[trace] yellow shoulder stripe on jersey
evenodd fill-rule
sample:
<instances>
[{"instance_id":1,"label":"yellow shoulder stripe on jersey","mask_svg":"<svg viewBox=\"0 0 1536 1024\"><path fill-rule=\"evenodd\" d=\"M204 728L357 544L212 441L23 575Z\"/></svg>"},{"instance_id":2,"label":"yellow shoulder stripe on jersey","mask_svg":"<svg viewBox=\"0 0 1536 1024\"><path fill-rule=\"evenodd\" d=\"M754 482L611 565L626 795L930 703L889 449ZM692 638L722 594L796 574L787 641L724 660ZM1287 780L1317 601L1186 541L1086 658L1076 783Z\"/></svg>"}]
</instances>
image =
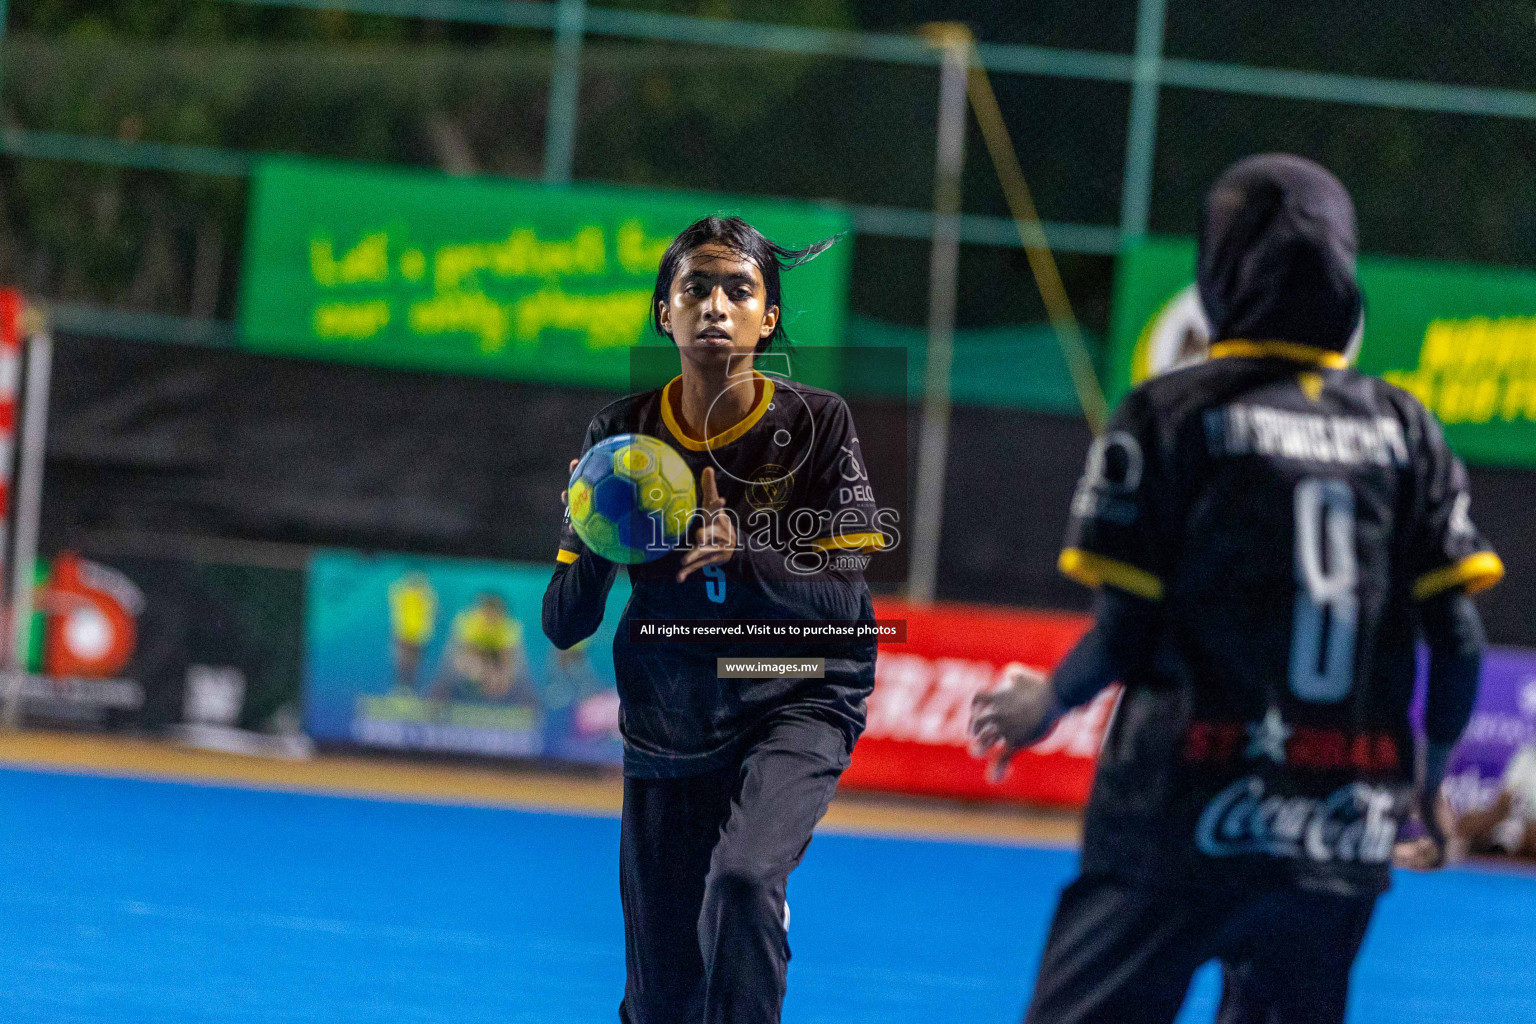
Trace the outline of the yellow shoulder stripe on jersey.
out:
<instances>
[{"instance_id":1,"label":"yellow shoulder stripe on jersey","mask_svg":"<svg viewBox=\"0 0 1536 1024\"><path fill-rule=\"evenodd\" d=\"M886 545L884 534L878 532L865 532L843 534L819 539L812 541L812 546L823 551L839 549L862 549L867 548L884 549Z\"/></svg>"},{"instance_id":2,"label":"yellow shoulder stripe on jersey","mask_svg":"<svg viewBox=\"0 0 1536 1024\"><path fill-rule=\"evenodd\" d=\"M1058 570L1078 582L1091 587L1107 584L1148 600L1159 601L1163 596L1162 580L1152 574L1129 564L1101 555L1075 548L1067 548L1062 551L1058 560Z\"/></svg>"},{"instance_id":3,"label":"yellow shoulder stripe on jersey","mask_svg":"<svg viewBox=\"0 0 1536 1024\"><path fill-rule=\"evenodd\" d=\"M691 437L678 420L673 410L674 387L680 386L681 376L673 378L663 389L661 397L661 413L664 424L679 444L691 451L710 451L731 443L741 437L761 419L768 409L774 394L775 387L773 379L753 369L753 376L761 384L761 394L756 403L740 421L725 430L702 441Z\"/></svg>"},{"instance_id":4,"label":"yellow shoulder stripe on jersey","mask_svg":"<svg viewBox=\"0 0 1536 1024\"><path fill-rule=\"evenodd\" d=\"M562 549L557 549L557 562L561 564L570 564L576 562L579 557L579 552Z\"/></svg>"},{"instance_id":5,"label":"yellow shoulder stripe on jersey","mask_svg":"<svg viewBox=\"0 0 1536 1024\"><path fill-rule=\"evenodd\" d=\"M1262 358L1278 358L1331 369L1343 369L1348 367L1349 361L1342 353L1319 347L1284 341L1265 341L1227 340L1211 345L1209 353L1211 358L1239 357Z\"/></svg>"},{"instance_id":6,"label":"yellow shoulder stripe on jersey","mask_svg":"<svg viewBox=\"0 0 1536 1024\"><path fill-rule=\"evenodd\" d=\"M1422 575L1415 580L1412 589L1412 595L1415 600L1425 600L1457 585L1463 585L1467 593L1476 593L1493 586L1501 580L1505 572L1504 564L1495 552L1483 551L1468 556L1455 563Z\"/></svg>"}]
</instances>

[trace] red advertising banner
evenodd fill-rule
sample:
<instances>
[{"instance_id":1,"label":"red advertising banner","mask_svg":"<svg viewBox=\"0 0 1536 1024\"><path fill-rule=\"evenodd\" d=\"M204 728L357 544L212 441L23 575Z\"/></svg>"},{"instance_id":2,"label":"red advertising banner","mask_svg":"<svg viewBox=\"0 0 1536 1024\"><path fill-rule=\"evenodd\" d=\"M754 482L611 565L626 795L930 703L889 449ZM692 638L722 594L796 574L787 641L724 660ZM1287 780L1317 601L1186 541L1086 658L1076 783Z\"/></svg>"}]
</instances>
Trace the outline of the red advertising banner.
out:
<instances>
[{"instance_id":1,"label":"red advertising banner","mask_svg":"<svg viewBox=\"0 0 1536 1024\"><path fill-rule=\"evenodd\" d=\"M971 697L997 684L1006 666L1015 661L1045 672L1054 668L1092 623L1087 616L952 604L917 608L891 598L875 600L879 620L907 620L906 643L880 643L875 687L868 703L868 724L842 780L847 787L919 794L1078 806L1086 803L1100 746L1120 690L1114 686L1085 707L1068 714L1042 742L1017 756L1006 779L997 785L987 780L985 763L970 756L966 738Z\"/></svg>"}]
</instances>

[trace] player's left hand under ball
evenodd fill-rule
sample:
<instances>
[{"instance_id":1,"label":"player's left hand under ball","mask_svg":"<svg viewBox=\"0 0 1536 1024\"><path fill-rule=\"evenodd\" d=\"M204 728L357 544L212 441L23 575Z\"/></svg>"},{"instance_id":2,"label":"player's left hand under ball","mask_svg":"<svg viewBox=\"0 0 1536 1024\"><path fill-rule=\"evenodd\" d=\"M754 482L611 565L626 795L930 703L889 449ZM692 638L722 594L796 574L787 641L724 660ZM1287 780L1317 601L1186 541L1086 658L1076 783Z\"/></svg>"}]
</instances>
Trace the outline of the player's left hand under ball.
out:
<instances>
[{"instance_id":1,"label":"player's left hand under ball","mask_svg":"<svg viewBox=\"0 0 1536 1024\"><path fill-rule=\"evenodd\" d=\"M706 515L706 523L695 531L693 547L683 557L677 581L682 582L694 571L708 565L725 563L733 556L737 547L737 536L733 517L725 510L725 502L718 494L713 467L705 467L701 474L702 507Z\"/></svg>"},{"instance_id":2,"label":"player's left hand under ball","mask_svg":"<svg viewBox=\"0 0 1536 1024\"><path fill-rule=\"evenodd\" d=\"M560 496L561 503L563 508L568 507L569 502L568 489L562 489ZM568 471L568 475L574 472L578 463L578 459L572 459L569 464Z\"/></svg>"},{"instance_id":3,"label":"player's left hand under ball","mask_svg":"<svg viewBox=\"0 0 1536 1024\"><path fill-rule=\"evenodd\" d=\"M1065 712L1046 675L1014 662L1005 668L1003 682L997 689L977 694L972 703L970 724L971 746L974 756L985 757L996 747L1001 748L989 771L992 781L999 781L1005 776L1010 760L1017 752L1038 742L1048 734Z\"/></svg>"}]
</instances>

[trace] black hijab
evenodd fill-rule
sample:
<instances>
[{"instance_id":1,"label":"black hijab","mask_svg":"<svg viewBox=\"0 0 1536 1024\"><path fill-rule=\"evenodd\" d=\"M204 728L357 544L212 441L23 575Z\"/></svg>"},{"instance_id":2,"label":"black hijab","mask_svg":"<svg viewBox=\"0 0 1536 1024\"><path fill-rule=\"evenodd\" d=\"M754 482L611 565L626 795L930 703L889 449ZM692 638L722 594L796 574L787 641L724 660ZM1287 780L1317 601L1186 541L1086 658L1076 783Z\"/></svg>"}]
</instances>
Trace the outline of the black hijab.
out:
<instances>
[{"instance_id":1,"label":"black hijab","mask_svg":"<svg viewBox=\"0 0 1536 1024\"><path fill-rule=\"evenodd\" d=\"M1284 341L1345 352L1361 318L1362 298L1355 277L1357 242L1354 208L1346 188L1332 174L1314 162L1290 154L1264 154L1246 158L1229 167L1214 183L1201 214L1197 277L1200 297L1212 328L1212 340Z\"/></svg>"}]
</instances>

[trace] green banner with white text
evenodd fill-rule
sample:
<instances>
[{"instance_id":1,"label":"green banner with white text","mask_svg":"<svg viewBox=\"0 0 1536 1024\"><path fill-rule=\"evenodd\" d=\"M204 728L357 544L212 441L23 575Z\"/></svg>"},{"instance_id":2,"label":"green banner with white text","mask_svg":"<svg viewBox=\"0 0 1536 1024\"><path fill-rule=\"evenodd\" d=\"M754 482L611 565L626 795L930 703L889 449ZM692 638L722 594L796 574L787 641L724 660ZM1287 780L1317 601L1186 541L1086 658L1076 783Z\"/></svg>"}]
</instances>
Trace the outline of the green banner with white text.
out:
<instances>
[{"instance_id":1,"label":"green banner with white text","mask_svg":"<svg viewBox=\"0 0 1536 1024\"><path fill-rule=\"evenodd\" d=\"M616 388L629 386L631 346L661 343L649 331L650 296L661 255L677 231L711 212L741 215L775 241L797 247L849 229L848 217L840 211L804 204L736 200L718 196L577 185L557 188L506 179L474 178L287 159L264 161L255 173L243 273L238 329L243 346L265 352L410 368ZM851 238L786 276L783 316L790 337L796 345L827 346L842 344Z\"/></svg>"},{"instance_id":2,"label":"green banner with white text","mask_svg":"<svg viewBox=\"0 0 1536 1024\"><path fill-rule=\"evenodd\" d=\"M1440 418L1451 446L1469 463L1536 467L1536 273L1520 270L1362 256L1357 269L1366 304L1365 334L1358 366L1414 393ZM1140 381L1202 356L1206 329L1193 287L1195 247L1190 239L1151 238L1127 246L1118 257L1111 339L1109 383L1116 399Z\"/></svg>"}]
</instances>

